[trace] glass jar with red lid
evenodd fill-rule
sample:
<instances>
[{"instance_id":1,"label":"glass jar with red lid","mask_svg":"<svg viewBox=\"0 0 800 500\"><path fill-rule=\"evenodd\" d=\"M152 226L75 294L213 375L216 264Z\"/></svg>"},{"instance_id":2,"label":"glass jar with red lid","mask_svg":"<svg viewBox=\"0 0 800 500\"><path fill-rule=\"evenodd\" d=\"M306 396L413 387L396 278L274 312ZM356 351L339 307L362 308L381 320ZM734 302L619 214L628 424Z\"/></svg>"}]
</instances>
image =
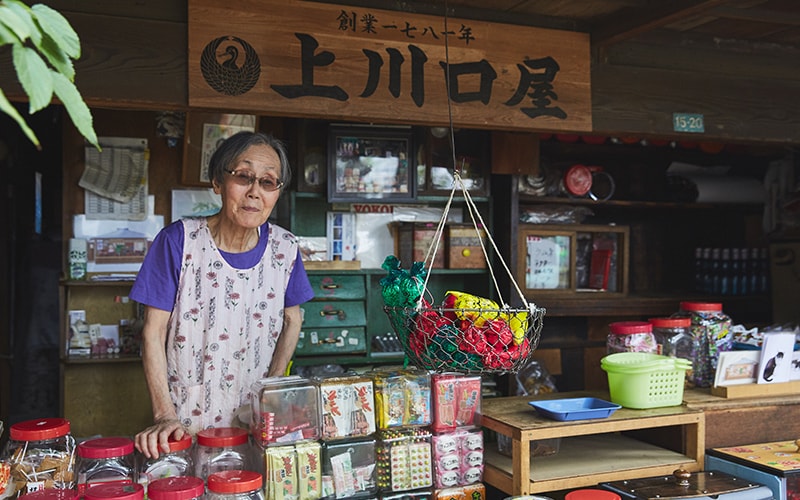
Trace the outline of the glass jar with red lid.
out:
<instances>
[{"instance_id":1,"label":"glass jar with red lid","mask_svg":"<svg viewBox=\"0 0 800 500\"><path fill-rule=\"evenodd\" d=\"M205 493L205 484L203 480L194 476L178 476L158 479L151 482L147 489L147 496L149 500L190 500L202 498Z\"/></svg>"},{"instance_id":2,"label":"glass jar with red lid","mask_svg":"<svg viewBox=\"0 0 800 500\"><path fill-rule=\"evenodd\" d=\"M624 352L633 352L656 353L657 349L656 341L652 331L652 326L649 322L637 321L623 321L609 324L609 330L607 338L607 350L608 354Z\"/></svg>"},{"instance_id":3,"label":"glass jar with red lid","mask_svg":"<svg viewBox=\"0 0 800 500\"><path fill-rule=\"evenodd\" d=\"M141 484L131 483L126 484L118 483L99 483L90 485L86 490L83 496L83 500L143 500L144 496L144 489Z\"/></svg>"},{"instance_id":4,"label":"glass jar with red lid","mask_svg":"<svg viewBox=\"0 0 800 500\"><path fill-rule=\"evenodd\" d=\"M6 486L5 496L12 497L45 489L70 489L75 487L74 455L75 451L75 441L71 435L69 421L63 418L45 418L18 422L9 427L9 440L6 444L0 460L10 466L9 482Z\"/></svg>"},{"instance_id":5,"label":"glass jar with red lid","mask_svg":"<svg viewBox=\"0 0 800 500\"><path fill-rule=\"evenodd\" d=\"M209 476L207 482L207 486L208 492L206 496L206 500L264 500L263 479L262 475L254 471L240 470L230 470L213 473Z\"/></svg>"},{"instance_id":6,"label":"glass jar with red lid","mask_svg":"<svg viewBox=\"0 0 800 500\"><path fill-rule=\"evenodd\" d=\"M25 500L79 500L80 496L76 489L44 489L24 494L21 498Z\"/></svg>"},{"instance_id":7,"label":"glass jar with red lid","mask_svg":"<svg viewBox=\"0 0 800 500\"><path fill-rule=\"evenodd\" d=\"M251 470L249 434L245 429L233 427L222 427L205 429L197 433L195 451L195 475L205 480L213 473L228 470Z\"/></svg>"},{"instance_id":8,"label":"glass jar with red lid","mask_svg":"<svg viewBox=\"0 0 800 500\"><path fill-rule=\"evenodd\" d=\"M125 437L103 437L88 440L79 444L77 448L78 453L77 478L78 491L83 495L89 487L96 484L105 483L124 485L137 482L138 476L134 455L134 444L132 439Z\"/></svg>"},{"instance_id":9,"label":"glass jar with red lid","mask_svg":"<svg viewBox=\"0 0 800 500\"><path fill-rule=\"evenodd\" d=\"M165 478L190 475L194 474L193 443L191 435L187 433L179 440L174 439L172 434L168 440L169 452L162 452L158 458L147 458L143 460L139 472L139 483L144 486L146 493L148 492L148 484L158 479Z\"/></svg>"},{"instance_id":10,"label":"glass jar with red lid","mask_svg":"<svg viewBox=\"0 0 800 500\"><path fill-rule=\"evenodd\" d=\"M689 331L691 324L691 318L667 318L659 317L648 319L653 328L653 332L657 345L657 353L663 355L688 359L692 359L692 339Z\"/></svg>"},{"instance_id":11,"label":"glass jar with red lid","mask_svg":"<svg viewBox=\"0 0 800 500\"><path fill-rule=\"evenodd\" d=\"M730 329L732 322L730 317L724 313L722 303L714 302L700 302L682 301L678 312L672 317L689 318L691 322L689 333L692 339L692 360L693 364L689 382L696 387L709 387L713 384L720 352L731 350L733 346L733 335Z\"/></svg>"}]
</instances>

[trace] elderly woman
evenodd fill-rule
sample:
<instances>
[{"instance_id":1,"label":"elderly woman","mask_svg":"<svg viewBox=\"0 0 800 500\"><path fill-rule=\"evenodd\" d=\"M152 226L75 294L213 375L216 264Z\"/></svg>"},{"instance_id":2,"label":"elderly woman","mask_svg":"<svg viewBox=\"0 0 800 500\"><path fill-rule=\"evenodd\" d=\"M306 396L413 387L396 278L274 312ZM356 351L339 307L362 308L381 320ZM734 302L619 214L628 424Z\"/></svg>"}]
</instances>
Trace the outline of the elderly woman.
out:
<instances>
[{"instance_id":1,"label":"elderly woman","mask_svg":"<svg viewBox=\"0 0 800 500\"><path fill-rule=\"evenodd\" d=\"M154 414L154 425L135 435L136 447L147 457L158 457L160 451L168 451L167 441L171 437L178 439L188 432L193 434L205 428L233 426L237 411L249 404L249 390L252 383L262 377L283 375L295 349L301 325L300 305L314 296L300 258L296 238L286 230L267 221L290 175L286 150L281 142L263 133L241 132L226 140L210 158L209 171L215 193L221 195L222 207L218 214L208 217L182 219L164 228L153 241L129 296L145 306L142 352L144 369Z\"/></svg>"}]
</instances>

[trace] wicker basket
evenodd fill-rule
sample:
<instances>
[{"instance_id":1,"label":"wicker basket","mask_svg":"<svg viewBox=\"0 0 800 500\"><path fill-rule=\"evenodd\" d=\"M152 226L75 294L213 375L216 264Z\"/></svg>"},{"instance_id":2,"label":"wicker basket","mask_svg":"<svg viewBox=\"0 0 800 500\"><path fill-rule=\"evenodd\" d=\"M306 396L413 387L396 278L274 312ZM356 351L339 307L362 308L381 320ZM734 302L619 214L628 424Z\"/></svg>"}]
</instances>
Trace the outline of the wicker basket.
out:
<instances>
[{"instance_id":1,"label":"wicker basket","mask_svg":"<svg viewBox=\"0 0 800 500\"><path fill-rule=\"evenodd\" d=\"M530 309L450 309L434 307L411 308L407 307L388 307L384 308L410 362L418 367L437 372L484 373L514 373L527 363L539 343L545 310L530 304Z\"/></svg>"}]
</instances>

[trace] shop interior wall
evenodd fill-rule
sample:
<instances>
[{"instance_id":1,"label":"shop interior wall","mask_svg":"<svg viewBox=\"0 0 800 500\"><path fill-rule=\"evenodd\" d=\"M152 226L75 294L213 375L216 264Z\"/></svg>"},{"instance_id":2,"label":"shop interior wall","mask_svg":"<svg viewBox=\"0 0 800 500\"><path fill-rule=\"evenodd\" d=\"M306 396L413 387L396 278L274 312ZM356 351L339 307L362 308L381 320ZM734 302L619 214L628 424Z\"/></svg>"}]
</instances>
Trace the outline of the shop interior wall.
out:
<instances>
[{"instance_id":1,"label":"shop interior wall","mask_svg":"<svg viewBox=\"0 0 800 500\"><path fill-rule=\"evenodd\" d=\"M595 53L592 68L592 104L594 131L600 134L628 134L672 136L672 112L703 113L707 122L704 140L762 142L773 144L795 144L800 138L800 102L795 97L800 89L796 64L781 63L781 55L764 47L760 53L739 54L724 47L704 46L668 46L657 40L626 42ZM115 110L133 109L151 112L171 109L188 110L186 41L187 37L186 2L177 0L128 0L117 2L73 2L57 0L48 4L65 14L81 37L83 54L76 66L77 84L87 102L95 109L106 109L96 118L106 134L108 124L114 122ZM140 136L154 131L151 113L132 114L118 113L122 133ZM161 166L165 188L177 184L180 170L180 152L171 151L167 156L172 159ZM24 96L10 71L0 74L0 86L13 100L24 100ZM78 198L65 199L64 218L82 210ZM74 170L70 162L78 161L74 152L65 152L65 172ZM0 64L10 68L10 53L0 53ZM65 173L65 185L75 180ZM81 144L80 138L70 131L76 144ZM167 209L156 207L158 213L167 213Z\"/></svg>"}]
</instances>

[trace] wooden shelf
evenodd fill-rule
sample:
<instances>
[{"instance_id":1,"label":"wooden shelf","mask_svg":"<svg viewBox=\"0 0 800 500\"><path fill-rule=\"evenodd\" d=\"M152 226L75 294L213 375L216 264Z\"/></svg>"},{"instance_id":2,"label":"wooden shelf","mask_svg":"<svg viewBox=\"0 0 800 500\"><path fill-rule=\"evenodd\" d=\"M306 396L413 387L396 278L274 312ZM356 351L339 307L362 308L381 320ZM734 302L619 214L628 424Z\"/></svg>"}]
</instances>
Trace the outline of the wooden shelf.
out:
<instances>
[{"instance_id":1,"label":"wooden shelf","mask_svg":"<svg viewBox=\"0 0 800 500\"><path fill-rule=\"evenodd\" d=\"M482 404L482 426L512 439L512 458L486 450L484 481L489 484L511 495L521 495L594 485L600 482L669 474L678 467L694 472L702 469L704 459L705 417L703 412L678 406L641 410L621 409L604 419L565 421L556 421L542 418L527 404L537 396L486 398ZM676 451L650 444L619 434L625 432L669 428L681 428L683 436L678 442L683 449ZM561 449L553 456L530 458L530 441L561 438ZM559 393L537 398L544 399L591 396L609 399L607 394L582 393Z\"/></svg>"},{"instance_id":2,"label":"wooden shelf","mask_svg":"<svg viewBox=\"0 0 800 500\"><path fill-rule=\"evenodd\" d=\"M720 210L718 209L745 211L763 211L764 203L726 203L692 202L653 201L635 200L627 200L613 199L602 201L596 201L586 198L548 197L542 197L523 194L519 194L519 202L521 206L540 204L567 204L571 205L612 207L632 209L709 210Z\"/></svg>"},{"instance_id":3,"label":"wooden shelf","mask_svg":"<svg viewBox=\"0 0 800 500\"><path fill-rule=\"evenodd\" d=\"M668 315L676 312L681 301L712 302L718 302L723 303L725 311L734 310L739 314L758 313L771 309L769 296L713 296L677 293L668 295L644 295L630 294L620 298L618 294L605 294L601 292L587 292L575 298L553 297L539 297L531 296L527 297L539 306L546 308L548 317L587 316L617 316Z\"/></svg>"}]
</instances>

